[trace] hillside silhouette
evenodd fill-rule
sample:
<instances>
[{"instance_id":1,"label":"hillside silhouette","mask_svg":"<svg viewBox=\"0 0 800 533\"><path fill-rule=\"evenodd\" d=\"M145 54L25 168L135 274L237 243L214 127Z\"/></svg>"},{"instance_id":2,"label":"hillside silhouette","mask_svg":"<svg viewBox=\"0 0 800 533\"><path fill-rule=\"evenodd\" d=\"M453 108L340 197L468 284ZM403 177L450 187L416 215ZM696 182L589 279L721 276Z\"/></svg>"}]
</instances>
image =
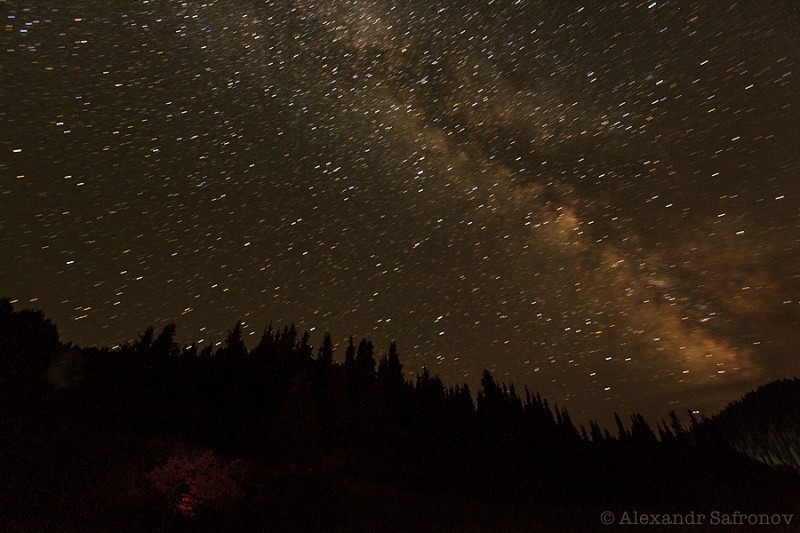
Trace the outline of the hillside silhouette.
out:
<instances>
[{"instance_id":1,"label":"hillside silhouette","mask_svg":"<svg viewBox=\"0 0 800 533\"><path fill-rule=\"evenodd\" d=\"M733 402L713 418L713 423L721 434L722 438L736 450L763 463L800 472L800 379L795 378L772 382L746 394L739 400Z\"/></svg>"},{"instance_id":2,"label":"hillside silhouette","mask_svg":"<svg viewBox=\"0 0 800 533\"><path fill-rule=\"evenodd\" d=\"M342 354L335 354L330 334L316 346L292 325L265 329L256 347L247 349L237 322L219 348L177 345L173 323L158 332L148 327L135 342L114 349L63 344L54 325L40 311L15 311L8 299L0 300L0 426L5 442L2 527L4 531L439 531L588 531L601 528L600 512L636 509L661 513L712 510L790 514L798 505L798 380L776 382L749 394L712 418L683 422L676 412L652 425L640 415L615 416L616 427L575 426L569 414L532 391L498 381L486 370L475 393L466 385L447 385L426 369L412 380L406 379L398 346L393 342L382 352L367 339L350 339Z\"/></svg>"}]
</instances>

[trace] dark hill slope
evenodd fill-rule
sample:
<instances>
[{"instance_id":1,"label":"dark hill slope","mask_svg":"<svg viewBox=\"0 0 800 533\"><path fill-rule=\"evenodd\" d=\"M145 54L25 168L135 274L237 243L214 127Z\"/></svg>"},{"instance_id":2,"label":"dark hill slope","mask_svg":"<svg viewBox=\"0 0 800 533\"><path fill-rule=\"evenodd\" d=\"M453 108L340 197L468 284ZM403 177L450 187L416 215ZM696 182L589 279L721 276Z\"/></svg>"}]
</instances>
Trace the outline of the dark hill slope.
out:
<instances>
[{"instance_id":1,"label":"dark hill slope","mask_svg":"<svg viewBox=\"0 0 800 533\"><path fill-rule=\"evenodd\" d=\"M739 400L733 402L712 419L720 436L736 450L752 458L772 466L787 467L800 472L800 378L775 381L748 393Z\"/></svg>"}]
</instances>

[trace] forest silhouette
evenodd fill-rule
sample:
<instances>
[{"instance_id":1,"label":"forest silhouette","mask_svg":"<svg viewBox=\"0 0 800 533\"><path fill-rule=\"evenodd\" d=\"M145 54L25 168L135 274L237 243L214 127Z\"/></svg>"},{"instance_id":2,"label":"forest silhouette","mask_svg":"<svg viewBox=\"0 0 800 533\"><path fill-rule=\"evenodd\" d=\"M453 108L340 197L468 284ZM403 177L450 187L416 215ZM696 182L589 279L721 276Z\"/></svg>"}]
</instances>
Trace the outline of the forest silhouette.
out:
<instances>
[{"instance_id":1,"label":"forest silhouette","mask_svg":"<svg viewBox=\"0 0 800 533\"><path fill-rule=\"evenodd\" d=\"M498 381L486 370L475 393L466 385L447 385L426 369L409 381L396 343L380 353L368 339L350 339L342 354L336 354L328 333L317 347L293 325L265 329L256 347L247 349L238 321L219 348L177 345L175 324L145 330L136 341L115 349L62 344L56 326L39 311L15 310L7 298L0 302L0 429L4 442L1 527L4 531L409 531L450 530L589 531L602 528L599 512L635 509L662 513L711 510L792 513L798 507L800 490L800 379L784 380L760 387L710 419L674 413L652 425L642 415L614 416L616 428L605 428L593 421L578 427L567 413L532 391Z\"/></svg>"}]
</instances>

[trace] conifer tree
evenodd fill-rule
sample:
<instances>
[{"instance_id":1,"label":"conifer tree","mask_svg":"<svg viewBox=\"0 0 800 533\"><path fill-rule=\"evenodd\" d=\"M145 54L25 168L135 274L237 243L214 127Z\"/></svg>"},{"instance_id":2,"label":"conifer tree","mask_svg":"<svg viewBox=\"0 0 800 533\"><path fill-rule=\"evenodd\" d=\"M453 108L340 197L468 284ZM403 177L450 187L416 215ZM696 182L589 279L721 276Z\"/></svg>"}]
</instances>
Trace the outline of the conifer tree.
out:
<instances>
[{"instance_id":1,"label":"conifer tree","mask_svg":"<svg viewBox=\"0 0 800 533\"><path fill-rule=\"evenodd\" d=\"M242 337L242 321L237 321L233 329L229 332L220 354L225 357L232 358L237 358L246 356L248 353Z\"/></svg>"},{"instance_id":2,"label":"conifer tree","mask_svg":"<svg viewBox=\"0 0 800 533\"><path fill-rule=\"evenodd\" d=\"M163 357L172 357L178 354L180 348L174 341L176 331L176 327L174 323L170 323L165 326L161 332L152 343L152 351L156 356Z\"/></svg>"},{"instance_id":3,"label":"conifer tree","mask_svg":"<svg viewBox=\"0 0 800 533\"><path fill-rule=\"evenodd\" d=\"M393 340L390 345L388 354L381 359L378 370L378 380L392 387L396 386L403 383L403 375L402 370L403 366L400 362L396 344Z\"/></svg>"},{"instance_id":4,"label":"conifer tree","mask_svg":"<svg viewBox=\"0 0 800 533\"><path fill-rule=\"evenodd\" d=\"M323 339L323 342L318 351L318 360L322 369L327 373L332 366L333 362L333 345L330 333L326 333Z\"/></svg>"},{"instance_id":5,"label":"conifer tree","mask_svg":"<svg viewBox=\"0 0 800 533\"><path fill-rule=\"evenodd\" d=\"M148 352L151 348L153 342L154 334L154 328L150 325L140 336L137 340L133 345L133 350L142 353Z\"/></svg>"},{"instance_id":6,"label":"conifer tree","mask_svg":"<svg viewBox=\"0 0 800 533\"><path fill-rule=\"evenodd\" d=\"M617 428L618 434L618 441L626 441L630 438L630 434L624 425L619 415L615 411L614 417Z\"/></svg>"},{"instance_id":7,"label":"conifer tree","mask_svg":"<svg viewBox=\"0 0 800 533\"><path fill-rule=\"evenodd\" d=\"M362 339L359 344L356 353L356 362L358 378L361 383L368 383L373 381L375 377L375 372L376 362L374 358L374 347L371 341L366 339Z\"/></svg>"}]
</instances>

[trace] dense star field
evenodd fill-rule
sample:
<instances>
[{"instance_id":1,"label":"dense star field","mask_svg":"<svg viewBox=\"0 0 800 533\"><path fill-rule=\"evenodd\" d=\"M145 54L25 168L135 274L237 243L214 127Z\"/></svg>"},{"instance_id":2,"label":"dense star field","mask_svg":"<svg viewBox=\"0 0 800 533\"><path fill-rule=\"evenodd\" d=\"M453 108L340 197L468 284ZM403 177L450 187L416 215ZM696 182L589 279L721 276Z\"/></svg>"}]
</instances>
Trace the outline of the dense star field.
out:
<instances>
[{"instance_id":1,"label":"dense star field","mask_svg":"<svg viewBox=\"0 0 800 533\"><path fill-rule=\"evenodd\" d=\"M800 374L797 331L800 324L800 100L797 80L800 9L795 1L757 2L656 1L634 2L490 1L229 1L3 2L0 128L0 292L23 307L41 308L58 324L62 339L84 345L118 345L132 340L147 327L176 322L180 342L218 343L239 318L254 345L265 325L295 323L319 345L324 331L332 332L341 359L347 336L369 336L381 350L394 338L410 376L427 366L449 383L476 383L485 367L500 380L528 386L581 418L608 419L612 411L660 415L672 409L714 410L760 383Z\"/></svg>"}]
</instances>

